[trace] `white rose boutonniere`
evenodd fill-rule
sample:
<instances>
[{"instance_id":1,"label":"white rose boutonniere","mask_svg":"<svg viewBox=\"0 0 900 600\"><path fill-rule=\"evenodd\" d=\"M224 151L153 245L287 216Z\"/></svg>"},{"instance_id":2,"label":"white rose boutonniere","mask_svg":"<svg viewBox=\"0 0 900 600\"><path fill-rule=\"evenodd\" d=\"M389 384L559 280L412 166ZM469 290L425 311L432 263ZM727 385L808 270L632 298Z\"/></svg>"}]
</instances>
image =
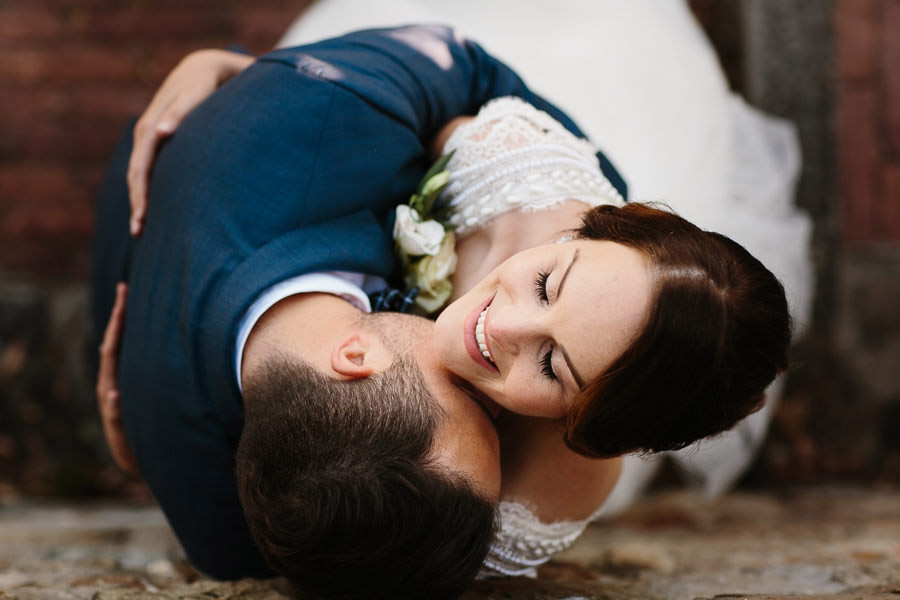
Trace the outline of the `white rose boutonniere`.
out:
<instances>
[{"instance_id":1,"label":"white rose boutonniere","mask_svg":"<svg viewBox=\"0 0 900 600\"><path fill-rule=\"evenodd\" d=\"M456 268L455 236L442 221L445 210L438 202L439 195L448 182L450 173L445 169L453 153L440 158L427 172L416 193L412 195L408 205L399 205L396 210L396 219L393 233L396 252L402 263L407 289L418 288L415 304L428 314L438 311L449 298L452 292L452 285L449 280Z\"/></svg>"},{"instance_id":2,"label":"white rose boutonniere","mask_svg":"<svg viewBox=\"0 0 900 600\"><path fill-rule=\"evenodd\" d=\"M393 235L395 240L404 253L410 256L420 256L427 255L432 256L438 253L445 231L444 227L436 221L432 220L422 221L417 211L406 205L399 205L396 210L396 218Z\"/></svg>"}]
</instances>

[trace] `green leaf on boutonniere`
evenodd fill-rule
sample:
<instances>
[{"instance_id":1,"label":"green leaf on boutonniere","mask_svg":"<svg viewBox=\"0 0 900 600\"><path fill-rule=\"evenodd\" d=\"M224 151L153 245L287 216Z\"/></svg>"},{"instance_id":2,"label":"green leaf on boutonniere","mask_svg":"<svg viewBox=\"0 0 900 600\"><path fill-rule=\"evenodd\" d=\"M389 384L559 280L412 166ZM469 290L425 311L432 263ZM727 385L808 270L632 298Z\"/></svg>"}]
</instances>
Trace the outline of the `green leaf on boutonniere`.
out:
<instances>
[{"instance_id":1,"label":"green leaf on boutonniere","mask_svg":"<svg viewBox=\"0 0 900 600\"><path fill-rule=\"evenodd\" d=\"M449 180L450 174L449 170L443 170L434 175L425 182L420 195L422 206L424 214L431 215L432 212L439 195L446 186Z\"/></svg>"},{"instance_id":2,"label":"green leaf on boutonniere","mask_svg":"<svg viewBox=\"0 0 900 600\"><path fill-rule=\"evenodd\" d=\"M436 174L446 170L447 165L455 153L455 149L447 154L441 156L429 169L426 173L420 186L420 190L422 189L427 181Z\"/></svg>"},{"instance_id":3,"label":"green leaf on boutonniere","mask_svg":"<svg viewBox=\"0 0 900 600\"><path fill-rule=\"evenodd\" d=\"M449 179L449 172L446 167L456 150L440 157L429 169L421 181L417 191L410 199L409 206L415 210L423 220L431 219L431 214L434 209L440 194L446 186Z\"/></svg>"}]
</instances>

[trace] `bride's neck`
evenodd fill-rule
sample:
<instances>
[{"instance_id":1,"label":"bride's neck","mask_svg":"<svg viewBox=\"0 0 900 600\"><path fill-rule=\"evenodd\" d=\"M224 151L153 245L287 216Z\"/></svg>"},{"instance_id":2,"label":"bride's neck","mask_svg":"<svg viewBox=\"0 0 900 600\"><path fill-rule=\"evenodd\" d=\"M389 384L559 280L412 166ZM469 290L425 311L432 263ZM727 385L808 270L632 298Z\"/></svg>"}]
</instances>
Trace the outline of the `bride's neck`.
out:
<instances>
[{"instance_id":1,"label":"bride's neck","mask_svg":"<svg viewBox=\"0 0 900 600\"><path fill-rule=\"evenodd\" d=\"M535 212L512 211L496 217L487 227L471 233L457 241L458 267L452 278L454 288L452 299L459 297L505 260L517 253L536 246L555 242L568 231L579 226L582 213L589 208L587 204L574 200L569 200L551 209Z\"/></svg>"}]
</instances>

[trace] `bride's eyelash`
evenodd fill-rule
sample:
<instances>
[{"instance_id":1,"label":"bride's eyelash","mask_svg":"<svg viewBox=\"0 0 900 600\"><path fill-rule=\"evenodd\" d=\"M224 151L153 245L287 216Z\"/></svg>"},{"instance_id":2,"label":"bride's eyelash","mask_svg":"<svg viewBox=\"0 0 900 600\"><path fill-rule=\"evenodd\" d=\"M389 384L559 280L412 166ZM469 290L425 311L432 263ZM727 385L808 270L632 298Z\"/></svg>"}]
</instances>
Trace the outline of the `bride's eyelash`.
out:
<instances>
[{"instance_id":1,"label":"bride's eyelash","mask_svg":"<svg viewBox=\"0 0 900 600\"><path fill-rule=\"evenodd\" d=\"M553 381L557 380L557 376L554 371L552 367L552 350L549 350L544 356L541 361L542 367L542 373L545 378L549 380Z\"/></svg>"},{"instance_id":2,"label":"bride's eyelash","mask_svg":"<svg viewBox=\"0 0 900 600\"><path fill-rule=\"evenodd\" d=\"M547 291L547 283L550 273L549 271L540 271L535 280L535 291L540 300L545 303L549 302Z\"/></svg>"}]
</instances>

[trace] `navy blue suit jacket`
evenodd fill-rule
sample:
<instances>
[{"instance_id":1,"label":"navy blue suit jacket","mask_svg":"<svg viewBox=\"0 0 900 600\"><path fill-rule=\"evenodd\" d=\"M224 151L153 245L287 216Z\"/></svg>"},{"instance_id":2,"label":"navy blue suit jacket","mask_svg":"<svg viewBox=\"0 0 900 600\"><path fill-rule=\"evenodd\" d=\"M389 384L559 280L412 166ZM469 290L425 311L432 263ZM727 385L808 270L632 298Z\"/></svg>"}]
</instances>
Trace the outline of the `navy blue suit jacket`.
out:
<instances>
[{"instance_id":1,"label":"navy blue suit jacket","mask_svg":"<svg viewBox=\"0 0 900 600\"><path fill-rule=\"evenodd\" d=\"M578 134L576 126L563 114L530 91L515 73L453 30L438 26L360 32L299 48L278 50L262 57L192 112L158 154L151 180L146 227L139 241L131 241L127 232L128 204L124 179L131 136L126 134L115 154L99 197L94 276L94 321L99 335L109 314L117 280L129 280L130 291L118 373L124 426L141 471L193 564L212 576L223 578L271 575L251 538L238 501L234 476L234 455L242 427L242 403L235 379L233 356L237 322L255 297L270 285L295 275L326 269L340 269L390 277L394 268L391 234L393 208L406 200L428 166L426 144L442 125L455 116L473 113L494 96L517 95L554 115Z\"/></svg>"}]
</instances>

